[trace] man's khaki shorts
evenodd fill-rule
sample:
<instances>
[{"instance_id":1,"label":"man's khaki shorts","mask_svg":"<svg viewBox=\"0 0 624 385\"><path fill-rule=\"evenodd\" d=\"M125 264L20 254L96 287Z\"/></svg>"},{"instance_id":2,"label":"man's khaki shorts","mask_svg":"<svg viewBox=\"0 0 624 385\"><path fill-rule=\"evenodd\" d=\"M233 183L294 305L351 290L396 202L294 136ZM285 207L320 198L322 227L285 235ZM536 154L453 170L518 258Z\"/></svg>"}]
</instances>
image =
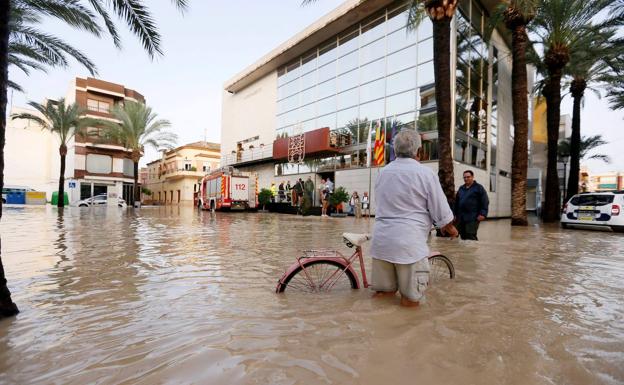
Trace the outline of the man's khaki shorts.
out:
<instances>
[{"instance_id":1,"label":"man's khaki shorts","mask_svg":"<svg viewBox=\"0 0 624 385\"><path fill-rule=\"evenodd\" d=\"M372 290L384 292L396 292L398 288L401 295L414 302L421 300L428 285L429 279L429 270L430 270L428 258L424 258L417 262L410 264L397 264L373 258L372 269Z\"/></svg>"}]
</instances>

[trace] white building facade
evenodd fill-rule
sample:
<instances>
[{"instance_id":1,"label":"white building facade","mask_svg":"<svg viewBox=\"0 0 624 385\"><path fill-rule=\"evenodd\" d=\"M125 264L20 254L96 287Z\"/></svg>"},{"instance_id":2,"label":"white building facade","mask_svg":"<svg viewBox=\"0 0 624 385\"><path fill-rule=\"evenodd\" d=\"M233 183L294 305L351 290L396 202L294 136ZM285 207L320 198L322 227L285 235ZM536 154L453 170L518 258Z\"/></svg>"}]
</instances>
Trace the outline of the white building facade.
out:
<instances>
[{"instance_id":1,"label":"white building facade","mask_svg":"<svg viewBox=\"0 0 624 385\"><path fill-rule=\"evenodd\" d=\"M349 192L369 192L374 208L375 195L373 189L377 175L383 166L391 161L390 150L392 133L402 129L417 129L423 139L423 163L438 172L438 145L436 119L432 25L426 18L416 30L406 28L409 2L369 0L365 1L348 1L283 44L226 83L223 93L221 151L223 164L258 173L260 188L311 176L317 186L326 176ZM488 5L475 1L463 1L452 23L451 68L454 100L453 127L453 153L456 187L461 186L463 170L473 170L477 181L489 192L491 217L510 217L512 135L511 86L511 55L507 38L495 30L490 40L484 39L487 22ZM377 166L367 150L370 129L377 126L384 135L382 160ZM302 138L303 162L292 162L296 138Z\"/></svg>"}]
</instances>

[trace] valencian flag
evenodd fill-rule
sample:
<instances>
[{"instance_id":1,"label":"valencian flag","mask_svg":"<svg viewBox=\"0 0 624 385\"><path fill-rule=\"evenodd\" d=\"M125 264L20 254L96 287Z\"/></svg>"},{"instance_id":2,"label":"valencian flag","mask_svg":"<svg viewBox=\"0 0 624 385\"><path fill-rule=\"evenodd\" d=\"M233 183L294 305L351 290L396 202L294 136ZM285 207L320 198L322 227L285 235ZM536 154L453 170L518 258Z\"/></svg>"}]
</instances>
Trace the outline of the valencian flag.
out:
<instances>
[{"instance_id":1,"label":"valencian flag","mask_svg":"<svg viewBox=\"0 0 624 385\"><path fill-rule=\"evenodd\" d=\"M385 164L385 137L384 133L382 129L380 120L378 120L375 129L374 158L373 158L375 166L380 166Z\"/></svg>"}]
</instances>

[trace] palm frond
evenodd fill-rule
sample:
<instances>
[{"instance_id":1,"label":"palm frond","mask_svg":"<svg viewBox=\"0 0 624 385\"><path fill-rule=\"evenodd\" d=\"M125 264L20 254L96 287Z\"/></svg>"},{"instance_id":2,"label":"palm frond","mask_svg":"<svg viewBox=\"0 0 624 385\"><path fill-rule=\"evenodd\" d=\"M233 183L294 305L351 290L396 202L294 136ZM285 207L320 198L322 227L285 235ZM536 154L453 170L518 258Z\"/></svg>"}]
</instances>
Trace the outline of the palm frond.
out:
<instances>
[{"instance_id":1,"label":"palm frond","mask_svg":"<svg viewBox=\"0 0 624 385\"><path fill-rule=\"evenodd\" d=\"M85 7L77 0L20 0L23 6L36 11L47 16L53 17L65 22L70 26L93 34L100 37L101 29L95 20L96 20L95 14Z\"/></svg>"},{"instance_id":2,"label":"palm frond","mask_svg":"<svg viewBox=\"0 0 624 385\"><path fill-rule=\"evenodd\" d=\"M107 29L113 40L114 45L118 48L122 48L120 37L118 33L114 22L110 16L107 10L100 0L88 0L95 12L101 16Z\"/></svg>"},{"instance_id":3,"label":"palm frond","mask_svg":"<svg viewBox=\"0 0 624 385\"><path fill-rule=\"evenodd\" d=\"M7 80L7 84L8 88L15 90L19 92L24 92L23 88L17 83L10 80Z\"/></svg>"},{"instance_id":4,"label":"palm frond","mask_svg":"<svg viewBox=\"0 0 624 385\"><path fill-rule=\"evenodd\" d=\"M154 20L146 6L139 0L110 0L113 8L119 17L125 20L131 30L140 40L149 57L153 59L157 55L163 55L160 45L161 37L156 27Z\"/></svg>"}]
</instances>

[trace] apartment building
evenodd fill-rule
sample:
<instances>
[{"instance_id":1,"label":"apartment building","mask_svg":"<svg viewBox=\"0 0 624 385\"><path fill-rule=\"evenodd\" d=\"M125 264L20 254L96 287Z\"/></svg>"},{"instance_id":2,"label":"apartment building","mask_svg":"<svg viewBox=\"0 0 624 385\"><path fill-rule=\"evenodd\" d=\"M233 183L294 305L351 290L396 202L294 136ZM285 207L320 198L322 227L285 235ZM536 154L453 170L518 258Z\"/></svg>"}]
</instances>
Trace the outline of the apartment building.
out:
<instances>
[{"instance_id":1,"label":"apartment building","mask_svg":"<svg viewBox=\"0 0 624 385\"><path fill-rule=\"evenodd\" d=\"M122 197L129 203L134 202L132 193L134 178L133 163L131 159L131 151L125 148L121 144L103 137L99 128L90 127L88 136L76 136L73 146L72 166L73 175L69 185L70 201L88 198L99 194L106 193L112 202L116 197ZM122 105L126 101L145 103L145 97L137 92L122 85L93 78L77 78L70 85L66 98L66 104L75 102L86 110L86 116L93 118L115 120L109 111L116 105Z\"/></svg>"},{"instance_id":2,"label":"apartment building","mask_svg":"<svg viewBox=\"0 0 624 385\"><path fill-rule=\"evenodd\" d=\"M151 197L144 196L144 200L150 200L154 203L163 204L193 204L194 193L198 187L198 182L203 176L220 166L221 148L218 143L199 141L184 145L168 151L163 151L162 157L147 164L147 175L146 186L151 192Z\"/></svg>"}]
</instances>

